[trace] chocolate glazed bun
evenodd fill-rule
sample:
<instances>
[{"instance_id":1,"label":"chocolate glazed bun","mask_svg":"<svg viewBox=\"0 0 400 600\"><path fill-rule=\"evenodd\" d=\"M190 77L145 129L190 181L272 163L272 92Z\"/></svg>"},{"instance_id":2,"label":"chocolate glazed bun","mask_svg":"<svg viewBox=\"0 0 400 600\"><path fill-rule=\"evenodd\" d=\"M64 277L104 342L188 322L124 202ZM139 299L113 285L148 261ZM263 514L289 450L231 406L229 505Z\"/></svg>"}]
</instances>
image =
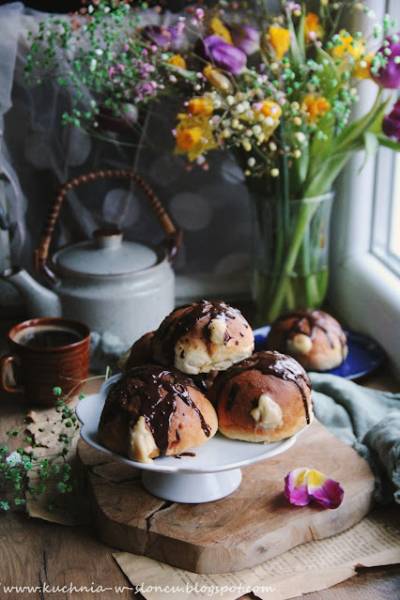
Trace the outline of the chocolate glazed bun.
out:
<instances>
[{"instance_id":1,"label":"chocolate glazed bun","mask_svg":"<svg viewBox=\"0 0 400 600\"><path fill-rule=\"evenodd\" d=\"M159 366L148 365L146 366L133 368L122 376L110 389L101 416L98 433L100 441L106 448L140 462L150 462L152 458L164 455L178 455L187 450L202 445L215 435L218 427L217 416L213 406L202 393L198 390L190 379L175 371L171 371Z\"/></svg>"},{"instance_id":2,"label":"chocolate glazed bun","mask_svg":"<svg viewBox=\"0 0 400 600\"><path fill-rule=\"evenodd\" d=\"M302 366L308 370L322 371L334 368L341 364L348 355L347 338L339 322L326 312L319 310L310 310L308 311L298 311L284 315L274 322L267 338L267 348L276 350L293 356Z\"/></svg>"},{"instance_id":3,"label":"chocolate glazed bun","mask_svg":"<svg viewBox=\"0 0 400 600\"><path fill-rule=\"evenodd\" d=\"M276 352L262 351L252 356L219 375L214 385L212 392L216 399L220 432L227 437L250 442L275 442L294 435L312 420L311 385L308 375L299 363L292 358Z\"/></svg>"},{"instance_id":4,"label":"chocolate glazed bun","mask_svg":"<svg viewBox=\"0 0 400 600\"><path fill-rule=\"evenodd\" d=\"M254 348L254 337L250 326L239 311L222 302L203 301L178 308L165 319L155 333L152 343L154 361L164 365L173 365L182 372L193 375L223 370L251 355Z\"/></svg>"},{"instance_id":5,"label":"chocolate glazed bun","mask_svg":"<svg viewBox=\"0 0 400 600\"><path fill-rule=\"evenodd\" d=\"M128 350L127 357L125 363L122 367L125 371L129 371L130 369L135 367L154 363L152 348L152 341L154 336L154 332L148 332L141 337L134 343L129 351Z\"/></svg>"}]
</instances>

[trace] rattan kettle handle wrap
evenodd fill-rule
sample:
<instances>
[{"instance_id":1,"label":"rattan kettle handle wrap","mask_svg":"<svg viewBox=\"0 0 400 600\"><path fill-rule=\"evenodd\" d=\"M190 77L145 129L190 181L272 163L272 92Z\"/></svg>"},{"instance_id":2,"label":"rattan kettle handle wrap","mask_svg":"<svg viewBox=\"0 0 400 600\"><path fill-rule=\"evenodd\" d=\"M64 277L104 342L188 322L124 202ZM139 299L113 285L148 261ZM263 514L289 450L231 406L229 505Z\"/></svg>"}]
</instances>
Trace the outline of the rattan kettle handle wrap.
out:
<instances>
[{"instance_id":1,"label":"rattan kettle handle wrap","mask_svg":"<svg viewBox=\"0 0 400 600\"><path fill-rule=\"evenodd\" d=\"M36 269L51 278L54 278L52 271L47 265L51 243L56 223L58 219L63 202L69 191L82 185L101 179L122 179L131 180L145 192L147 198L167 237L167 248L170 261L175 257L181 242L181 232L175 226L155 193L143 178L131 170L120 170L110 169L90 172L79 176L69 181L62 186L49 212L46 223L40 242L39 246L35 251L35 265Z\"/></svg>"}]
</instances>

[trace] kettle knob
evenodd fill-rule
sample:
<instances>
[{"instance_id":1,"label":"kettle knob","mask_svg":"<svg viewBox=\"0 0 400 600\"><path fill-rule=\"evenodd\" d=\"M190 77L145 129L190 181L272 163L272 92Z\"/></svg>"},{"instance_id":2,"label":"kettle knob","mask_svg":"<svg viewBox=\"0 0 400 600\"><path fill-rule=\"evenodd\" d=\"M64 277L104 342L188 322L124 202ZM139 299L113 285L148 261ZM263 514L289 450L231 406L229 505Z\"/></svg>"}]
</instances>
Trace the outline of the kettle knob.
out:
<instances>
[{"instance_id":1,"label":"kettle knob","mask_svg":"<svg viewBox=\"0 0 400 600\"><path fill-rule=\"evenodd\" d=\"M115 227L104 227L94 231L93 236L95 240L97 247L104 249L104 248L113 249L121 247L123 238L123 233L119 228Z\"/></svg>"}]
</instances>

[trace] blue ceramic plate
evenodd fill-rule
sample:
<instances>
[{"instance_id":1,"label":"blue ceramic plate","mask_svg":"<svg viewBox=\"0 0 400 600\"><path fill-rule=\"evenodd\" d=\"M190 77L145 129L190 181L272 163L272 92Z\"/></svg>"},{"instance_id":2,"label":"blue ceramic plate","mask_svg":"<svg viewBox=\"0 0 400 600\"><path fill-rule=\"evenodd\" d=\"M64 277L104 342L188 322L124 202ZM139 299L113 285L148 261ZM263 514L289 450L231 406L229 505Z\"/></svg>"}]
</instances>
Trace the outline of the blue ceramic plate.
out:
<instances>
[{"instance_id":1,"label":"blue ceramic plate","mask_svg":"<svg viewBox=\"0 0 400 600\"><path fill-rule=\"evenodd\" d=\"M328 373L340 376L351 380L360 378L369 374L382 365L386 357L385 353L381 347L369 337L362 334L347 331L348 344L349 350L348 356L340 366L326 372ZM265 341L270 328L269 326L265 326L254 331L256 352L265 348Z\"/></svg>"}]
</instances>

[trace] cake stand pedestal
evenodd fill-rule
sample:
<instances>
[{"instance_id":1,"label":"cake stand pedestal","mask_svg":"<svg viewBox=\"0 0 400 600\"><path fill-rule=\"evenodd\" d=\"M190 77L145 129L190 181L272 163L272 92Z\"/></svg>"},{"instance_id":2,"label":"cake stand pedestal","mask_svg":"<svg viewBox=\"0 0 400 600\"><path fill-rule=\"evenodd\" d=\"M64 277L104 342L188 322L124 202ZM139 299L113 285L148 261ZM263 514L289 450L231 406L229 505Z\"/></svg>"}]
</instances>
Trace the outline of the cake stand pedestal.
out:
<instances>
[{"instance_id":1,"label":"cake stand pedestal","mask_svg":"<svg viewBox=\"0 0 400 600\"><path fill-rule=\"evenodd\" d=\"M174 474L144 471L142 475L142 483L145 489L153 495L159 498L174 502L195 504L213 501L226 497L235 491L240 485L242 478L241 469L235 469L219 473L196 474Z\"/></svg>"}]
</instances>

